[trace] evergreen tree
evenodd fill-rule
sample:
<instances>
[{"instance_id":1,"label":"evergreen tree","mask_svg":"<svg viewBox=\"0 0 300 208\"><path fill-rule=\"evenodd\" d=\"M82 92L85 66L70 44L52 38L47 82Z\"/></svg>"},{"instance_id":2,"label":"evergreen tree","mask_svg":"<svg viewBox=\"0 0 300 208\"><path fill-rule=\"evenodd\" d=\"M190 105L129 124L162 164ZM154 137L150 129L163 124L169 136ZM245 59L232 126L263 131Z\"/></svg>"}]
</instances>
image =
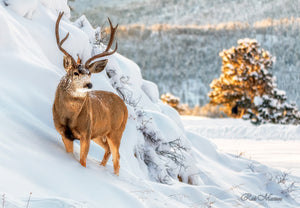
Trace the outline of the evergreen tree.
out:
<instances>
[{"instance_id":1,"label":"evergreen tree","mask_svg":"<svg viewBox=\"0 0 300 208\"><path fill-rule=\"evenodd\" d=\"M249 109L247 114L242 117L245 119L251 119L252 124L261 124L270 123L279 124L277 123L284 124L296 124L294 125L300 124L300 113L297 108L297 106L293 103L291 104L287 103L287 97L285 92L276 88L268 95L264 95L261 97L256 97L254 103L258 110L258 113L256 114Z\"/></svg>"},{"instance_id":2,"label":"evergreen tree","mask_svg":"<svg viewBox=\"0 0 300 208\"><path fill-rule=\"evenodd\" d=\"M222 75L217 79L213 80L210 86L212 90L208 95L211 98L210 103L216 105L221 105L225 106L224 112L231 116L232 116L231 109L237 106L239 115L243 115L247 109L251 109L255 112L257 112L257 108L253 103L255 96L262 96L265 94L269 94L276 85L272 75L269 71L272 67L273 63L273 59L269 52L263 49L260 49L260 46L255 39L243 39L238 41L238 46L227 50L224 50L219 54L222 58Z\"/></svg>"},{"instance_id":3,"label":"evergreen tree","mask_svg":"<svg viewBox=\"0 0 300 208\"><path fill-rule=\"evenodd\" d=\"M209 94L211 104L225 106L225 112L230 116L234 116L231 114L238 114L245 119L250 119L253 124L270 123L293 124L300 124L300 114L295 104L288 104L285 92L281 90L277 89L276 80L270 71L274 60L268 51L262 50L256 40L246 39L238 40L238 46L221 52L220 55L223 61L221 77L214 80L211 84L212 91Z\"/></svg>"}]
</instances>

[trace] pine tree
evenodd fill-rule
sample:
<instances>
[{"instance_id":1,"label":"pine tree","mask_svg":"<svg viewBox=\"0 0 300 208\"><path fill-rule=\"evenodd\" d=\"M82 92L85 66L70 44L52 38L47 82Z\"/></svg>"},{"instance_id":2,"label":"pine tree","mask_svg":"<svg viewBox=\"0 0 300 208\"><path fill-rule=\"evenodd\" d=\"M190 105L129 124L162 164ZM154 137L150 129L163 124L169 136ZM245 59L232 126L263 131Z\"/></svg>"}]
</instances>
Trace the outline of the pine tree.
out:
<instances>
[{"instance_id":1,"label":"pine tree","mask_svg":"<svg viewBox=\"0 0 300 208\"><path fill-rule=\"evenodd\" d=\"M238 106L238 114L242 116L247 111L245 110L250 109L254 112L257 112L257 108L253 103L256 96L262 96L265 94L269 94L276 85L272 75L269 71L272 67L274 60L268 51L261 49L256 40L250 39L243 39L238 41L238 46L227 50L224 50L219 54L222 58L222 73L220 77L212 82L210 86L213 90L207 95L211 98L210 103L216 105L221 105L225 106L224 112L231 116L232 116L231 110L234 106Z\"/></svg>"},{"instance_id":2,"label":"pine tree","mask_svg":"<svg viewBox=\"0 0 300 208\"><path fill-rule=\"evenodd\" d=\"M296 124L294 125L300 124L300 114L295 103L289 104L287 101L287 97L285 92L276 88L275 87L269 95L264 95L261 97L256 97L254 103L258 110L257 115L250 110L249 109L247 114L242 118L246 119L251 119L252 124L263 124L267 123L282 124Z\"/></svg>"},{"instance_id":3,"label":"pine tree","mask_svg":"<svg viewBox=\"0 0 300 208\"><path fill-rule=\"evenodd\" d=\"M261 49L256 40L248 39L243 39L238 41L238 46L221 52L220 55L223 61L221 77L214 80L211 84L212 91L207 95L211 98L210 103L216 105L225 105L225 111L229 116L233 116L232 113L237 113L245 119L251 119L251 122L255 124L267 123L294 124L300 124L300 114L295 104L289 104L287 101L287 97L284 91L277 89L276 80L270 71L274 60L268 51Z\"/></svg>"}]
</instances>

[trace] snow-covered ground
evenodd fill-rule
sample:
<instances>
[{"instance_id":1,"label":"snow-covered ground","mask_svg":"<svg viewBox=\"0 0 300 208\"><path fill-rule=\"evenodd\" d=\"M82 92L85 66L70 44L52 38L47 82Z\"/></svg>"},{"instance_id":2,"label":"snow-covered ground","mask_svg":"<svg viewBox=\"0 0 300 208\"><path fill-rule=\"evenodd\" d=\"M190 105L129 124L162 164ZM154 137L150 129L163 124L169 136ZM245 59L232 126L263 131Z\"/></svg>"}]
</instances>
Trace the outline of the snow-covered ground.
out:
<instances>
[{"instance_id":1,"label":"snow-covered ground","mask_svg":"<svg viewBox=\"0 0 300 208\"><path fill-rule=\"evenodd\" d=\"M92 77L94 88L110 91L124 96L130 114L120 147L120 176L114 175L111 159L106 167L99 166L100 159L104 153L103 149L92 142L87 161L87 168L82 167L79 162L79 141L74 144L74 154L67 154L59 135L54 128L51 109L57 84L65 72L62 65L63 56L57 47L54 32L55 22L60 11L66 14L60 25L61 37L70 31L70 36L63 45L75 58L78 53L84 62L92 53L96 53L103 48L94 44L94 29L90 27L88 20L84 17L74 23L69 20L70 13L66 1L56 0L30 0L26 1L6 0L0 2L0 166L0 178L1 208L23 208L28 203L30 208L50 208L73 207L77 208L120 207L249 207L300 207L298 183L299 178L282 172L247 158L235 156L219 151L208 135L202 136L184 128L180 117L175 110L159 101L159 95L156 85L142 78L139 67L132 61L119 54L115 54L109 58L106 71ZM213 130L224 139L234 135L225 129L220 129L215 126ZM292 128L285 133L299 135L299 129ZM276 128L271 127L264 130L267 135ZM227 120L219 121L226 124ZM255 201L253 196L259 196Z\"/></svg>"},{"instance_id":2,"label":"snow-covered ground","mask_svg":"<svg viewBox=\"0 0 300 208\"><path fill-rule=\"evenodd\" d=\"M245 157L262 163L269 166L300 177L300 127L291 125L274 125L270 124L258 126L252 125L249 121L245 121L240 119L211 119L207 118L183 116L182 119L185 129L196 133L207 138L211 139L211 141L217 145L219 151L223 152L230 153L236 156Z\"/></svg>"}]
</instances>

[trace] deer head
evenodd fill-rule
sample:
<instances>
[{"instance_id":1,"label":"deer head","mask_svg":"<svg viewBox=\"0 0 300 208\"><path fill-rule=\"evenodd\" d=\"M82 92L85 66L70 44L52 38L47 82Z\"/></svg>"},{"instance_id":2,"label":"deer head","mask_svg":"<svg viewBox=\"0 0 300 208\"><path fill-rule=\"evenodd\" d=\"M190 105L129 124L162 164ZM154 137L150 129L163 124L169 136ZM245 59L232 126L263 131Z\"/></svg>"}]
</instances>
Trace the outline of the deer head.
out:
<instances>
[{"instance_id":1,"label":"deer head","mask_svg":"<svg viewBox=\"0 0 300 208\"><path fill-rule=\"evenodd\" d=\"M85 64L81 64L81 60L78 55L77 63L74 59L66 50L62 48L63 43L66 41L69 36L69 32L60 42L59 31L59 24L64 12L60 12L56 22L55 31L57 44L60 51L64 53L63 65L65 69L67 74L64 78L66 84L64 85L67 89L66 90L70 91L75 96L80 96L78 97L84 96L87 90L92 88L91 77L91 73L98 73L103 71L108 61L107 59L102 60L98 60L94 62L91 62L99 58L111 55L116 52L117 48L117 42L114 51L109 52L113 42L114 38L118 25L114 28L109 18L108 19L110 26L111 33L109 42L104 52L103 52L88 59Z\"/></svg>"}]
</instances>

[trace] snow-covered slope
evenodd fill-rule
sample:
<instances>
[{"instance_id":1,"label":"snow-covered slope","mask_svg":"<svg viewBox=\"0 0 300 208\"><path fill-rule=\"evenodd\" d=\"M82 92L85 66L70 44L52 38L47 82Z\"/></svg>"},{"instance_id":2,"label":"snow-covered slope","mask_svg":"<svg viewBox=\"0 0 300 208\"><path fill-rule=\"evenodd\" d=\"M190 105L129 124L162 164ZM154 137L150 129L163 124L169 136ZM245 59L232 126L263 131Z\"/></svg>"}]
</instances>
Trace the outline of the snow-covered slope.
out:
<instances>
[{"instance_id":1,"label":"snow-covered slope","mask_svg":"<svg viewBox=\"0 0 300 208\"><path fill-rule=\"evenodd\" d=\"M183 116L181 118L186 130L191 131L212 140L217 146L219 151L233 154L237 157L249 158L263 163L269 166L274 167L283 171L283 174L277 176L277 179L281 178L282 181L284 179L288 181L299 183L300 169L300 127L295 125L281 125L267 124L259 126L252 125L250 122L239 119L215 119L199 117ZM300 196L295 192L290 194L295 194L294 196L299 202ZM291 189L297 189L296 187Z\"/></svg>"},{"instance_id":2,"label":"snow-covered slope","mask_svg":"<svg viewBox=\"0 0 300 208\"><path fill-rule=\"evenodd\" d=\"M129 111L129 118L122 140L120 150L121 157L120 164L120 177L114 176L111 160L105 168L98 164L104 152L99 146L92 144L87 163L87 168L83 168L78 161L79 157L79 143L75 143L75 151L72 155L66 153L60 137L53 125L51 109L57 84L64 73L61 52L57 49L54 32L54 26L59 11L70 13L65 1L41 1L33 0L27 1L6 0L0 2L0 159L0 193L5 194L1 201L5 208L14 207L26 207L28 196L31 191L30 207L56 208L63 207L204 207L213 206L217 207L250 206L295 207L300 205L286 190L285 185L270 179L270 175L277 175L282 173L256 162L219 153L214 144L204 137L185 131L178 114L171 108L159 102L156 84L142 79L139 67L133 62L119 54L111 56L105 72L93 76L94 89L103 89L123 95ZM93 45L91 32L96 32L84 17L79 20L82 24L69 22L67 14L61 23L60 31L62 35L70 31L70 37L63 45L75 58L78 53L84 61L93 53L102 50L101 46ZM266 201L260 202L239 199L244 193L261 194L270 194L283 199L279 202Z\"/></svg>"}]
</instances>

